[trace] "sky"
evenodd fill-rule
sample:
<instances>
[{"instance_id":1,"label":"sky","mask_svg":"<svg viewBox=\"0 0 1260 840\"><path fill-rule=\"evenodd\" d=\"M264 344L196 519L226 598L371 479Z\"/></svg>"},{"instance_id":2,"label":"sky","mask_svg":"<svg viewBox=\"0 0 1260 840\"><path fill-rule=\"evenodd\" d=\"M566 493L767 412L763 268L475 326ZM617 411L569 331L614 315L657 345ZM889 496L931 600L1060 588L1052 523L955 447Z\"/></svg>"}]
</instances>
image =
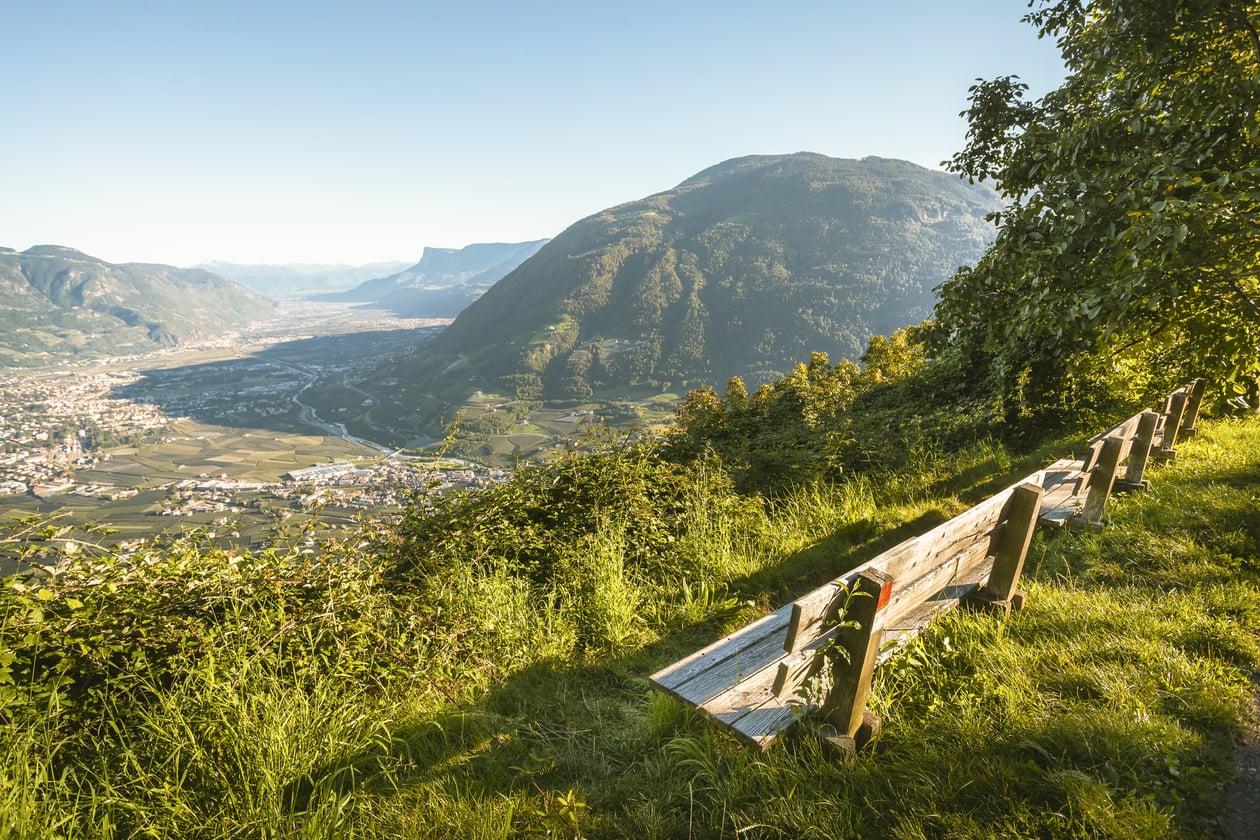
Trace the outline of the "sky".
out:
<instances>
[{"instance_id":1,"label":"sky","mask_svg":"<svg viewBox=\"0 0 1260 840\"><path fill-rule=\"evenodd\" d=\"M550 238L577 220L611 206L671 188L697 172L735 156L809 151L842 158L891 157L938 169L965 143L967 90L977 79L1018 74L1035 96L1057 86L1065 73L1056 48L1022 21L1026 0L725 0L556 1L203 0L0 0L6 36L0 55L0 246L65 245L111 262L361 263L417 260L423 248Z\"/></svg>"}]
</instances>

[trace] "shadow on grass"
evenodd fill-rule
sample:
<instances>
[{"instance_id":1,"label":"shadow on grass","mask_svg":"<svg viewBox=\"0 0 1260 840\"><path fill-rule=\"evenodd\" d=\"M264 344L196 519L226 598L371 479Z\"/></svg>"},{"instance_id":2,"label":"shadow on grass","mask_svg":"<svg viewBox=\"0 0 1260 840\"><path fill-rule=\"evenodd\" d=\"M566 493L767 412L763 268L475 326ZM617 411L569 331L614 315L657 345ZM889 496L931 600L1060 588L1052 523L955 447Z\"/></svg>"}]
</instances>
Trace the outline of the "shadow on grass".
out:
<instances>
[{"instance_id":1,"label":"shadow on grass","mask_svg":"<svg viewBox=\"0 0 1260 840\"><path fill-rule=\"evenodd\" d=\"M685 833L685 783L671 791L661 789L661 779L685 774L662 751L678 735L728 741L705 721L652 690L647 676L759 616L764 610L795 598L903 541L935 527L950 516L944 509L929 509L912 521L885 528L870 520L852 524L766 569L728 583L726 591L742 605L733 610L716 609L705 620L676 627L649 644L619 656L582 662L548 660L521 669L465 705L455 702L394 726L388 741L322 766L289 787L285 804L299 814L331 793L343 795L357 790L412 798L418 804L439 790L482 800L524 796L545 812L554 798L571 789L581 790L591 806L600 808L604 820L620 821L632 803L652 802L656 815ZM754 755L731 741L725 748L752 761Z\"/></svg>"}]
</instances>

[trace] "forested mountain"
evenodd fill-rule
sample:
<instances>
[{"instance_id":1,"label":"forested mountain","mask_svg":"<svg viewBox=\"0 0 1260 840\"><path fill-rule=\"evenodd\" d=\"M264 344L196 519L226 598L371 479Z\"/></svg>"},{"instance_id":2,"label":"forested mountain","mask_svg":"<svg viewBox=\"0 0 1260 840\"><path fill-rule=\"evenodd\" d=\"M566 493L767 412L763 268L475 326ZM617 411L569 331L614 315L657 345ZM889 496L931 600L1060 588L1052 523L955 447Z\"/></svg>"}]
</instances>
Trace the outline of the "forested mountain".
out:
<instances>
[{"instance_id":1,"label":"forested mountain","mask_svg":"<svg viewBox=\"0 0 1260 840\"><path fill-rule=\"evenodd\" d=\"M393 376L433 394L463 387L505 387L521 398L582 399L598 388L644 387L682 389L743 375L752 385L780 375L816 351L856 360L870 337L927 318L935 301L933 288L981 255L994 230L984 217L1001 206L991 189L903 161L874 158L844 160L800 152L794 155L743 157L707 169L671 190L600 212L571 226L467 308L447 330Z\"/></svg>"},{"instance_id":2,"label":"forested mountain","mask_svg":"<svg viewBox=\"0 0 1260 840\"><path fill-rule=\"evenodd\" d=\"M0 365L29 366L69 357L139 353L218 335L272 314L273 305L244 287L203 270L139 263L111 264L69 248L44 244L22 252L0 247Z\"/></svg>"},{"instance_id":3,"label":"forested mountain","mask_svg":"<svg viewBox=\"0 0 1260 840\"><path fill-rule=\"evenodd\" d=\"M392 275L369 280L346 292L323 298L368 303L390 310L404 317L424 317L441 318L454 317L488 289L540 249L548 240L539 240L521 243L478 243L459 249L426 247L419 263Z\"/></svg>"},{"instance_id":4,"label":"forested mountain","mask_svg":"<svg viewBox=\"0 0 1260 840\"><path fill-rule=\"evenodd\" d=\"M242 264L221 261L213 261L194 266L239 283L261 294L274 298L293 297L316 293L327 293L348 290L366 281L399 271L406 267L406 262L380 262L361 265L319 264Z\"/></svg>"}]
</instances>

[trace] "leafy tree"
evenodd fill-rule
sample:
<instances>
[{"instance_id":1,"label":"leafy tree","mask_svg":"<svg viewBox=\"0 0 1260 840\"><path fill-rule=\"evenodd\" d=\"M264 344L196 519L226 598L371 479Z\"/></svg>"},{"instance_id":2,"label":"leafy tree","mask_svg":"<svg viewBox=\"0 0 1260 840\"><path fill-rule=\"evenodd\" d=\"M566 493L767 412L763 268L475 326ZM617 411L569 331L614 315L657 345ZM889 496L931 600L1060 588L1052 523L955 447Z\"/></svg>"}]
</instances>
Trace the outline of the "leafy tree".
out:
<instances>
[{"instance_id":1,"label":"leafy tree","mask_svg":"<svg viewBox=\"0 0 1260 840\"><path fill-rule=\"evenodd\" d=\"M925 352L921 340L924 332L930 328L930 321L919 325L896 330L889 336L873 336L868 343L867 349L861 357L864 367L864 378L871 384L885 381L900 380L912 375L922 366L925 360Z\"/></svg>"},{"instance_id":2,"label":"leafy tree","mask_svg":"<svg viewBox=\"0 0 1260 840\"><path fill-rule=\"evenodd\" d=\"M997 241L974 268L964 269L942 287L936 315L946 339L974 354L1008 393L1023 388L1049 393L1070 383L1076 363L1128 353L1198 360L1199 372L1240 382L1260 374L1260 118L1260 6L1252 0L1032 0L1026 20L1059 44L1069 74L1061 86L1034 102L1025 98L1027 87L1010 75L982 82L971 88L968 144L949 166L970 179L993 179L1008 203L997 215Z\"/></svg>"},{"instance_id":3,"label":"leafy tree","mask_svg":"<svg viewBox=\"0 0 1260 840\"><path fill-rule=\"evenodd\" d=\"M845 359L833 366L824 352L813 352L809 364L799 363L789 375L759 388L750 396L742 379L733 376L722 398L709 386L692 391L676 411L677 426L669 432L672 456L686 460L713 449L731 470L740 488L774 490L820 478L835 478L841 473L840 450L849 439L850 420L846 412L853 399L860 369Z\"/></svg>"}]
</instances>

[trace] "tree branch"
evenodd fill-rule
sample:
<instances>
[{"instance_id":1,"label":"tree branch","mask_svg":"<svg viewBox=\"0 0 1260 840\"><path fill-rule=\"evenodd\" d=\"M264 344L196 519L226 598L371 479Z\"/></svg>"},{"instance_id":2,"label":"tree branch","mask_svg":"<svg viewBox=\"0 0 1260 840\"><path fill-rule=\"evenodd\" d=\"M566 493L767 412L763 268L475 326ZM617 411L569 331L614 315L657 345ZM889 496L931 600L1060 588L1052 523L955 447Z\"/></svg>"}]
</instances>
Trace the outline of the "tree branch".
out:
<instances>
[{"instance_id":1,"label":"tree branch","mask_svg":"<svg viewBox=\"0 0 1260 840\"><path fill-rule=\"evenodd\" d=\"M1215 274L1219 274L1224 281L1235 293L1250 310L1258 322L1260 322L1260 303L1253 299L1241 285L1238 280L1226 272L1212 272Z\"/></svg>"}]
</instances>

